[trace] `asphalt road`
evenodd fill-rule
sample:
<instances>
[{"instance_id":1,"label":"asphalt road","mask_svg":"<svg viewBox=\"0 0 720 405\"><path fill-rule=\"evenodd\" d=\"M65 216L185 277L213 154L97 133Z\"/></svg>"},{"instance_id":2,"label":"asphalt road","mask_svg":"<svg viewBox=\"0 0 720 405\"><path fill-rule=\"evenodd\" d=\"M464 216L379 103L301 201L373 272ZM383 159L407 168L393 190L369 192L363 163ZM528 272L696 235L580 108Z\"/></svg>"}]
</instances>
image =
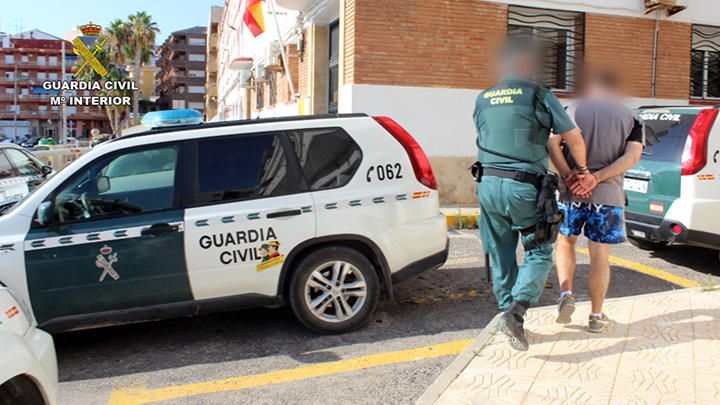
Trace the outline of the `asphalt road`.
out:
<instances>
[{"instance_id":1,"label":"asphalt road","mask_svg":"<svg viewBox=\"0 0 720 405\"><path fill-rule=\"evenodd\" d=\"M55 335L61 382L59 390L60 404L107 404L113 391L135 389L147 400L173 398L162 403L210 404L329 403L413 403L452 359L453 355L417 355L406 350L433 346L425 352L432 353L445 344L474 338L498 311L480 260L482 255L475 231L451 231L451 256L447 265L396 286L396 301L382 303L370 325L363 330L339 336L319 336L304 329L287 308L249 310L59 334ZM612 252L624 266L614 266L609 296L615 297L663 291L679 287L663 279L643 274L637 269L694 280L703 285L718 283L720 274L717 251L682 247L659 252L643 252L625 243ZM578 299L586 301L587 255L578 254L578 269L575 292ZM557 284L544 292L540 305L553 305L558 294ZM389 364L369 367L371 361ZM129 403L121 397L112 397L119 403ZM323 376L308 378L314 371Z\"/></svg>"}]
</instances>

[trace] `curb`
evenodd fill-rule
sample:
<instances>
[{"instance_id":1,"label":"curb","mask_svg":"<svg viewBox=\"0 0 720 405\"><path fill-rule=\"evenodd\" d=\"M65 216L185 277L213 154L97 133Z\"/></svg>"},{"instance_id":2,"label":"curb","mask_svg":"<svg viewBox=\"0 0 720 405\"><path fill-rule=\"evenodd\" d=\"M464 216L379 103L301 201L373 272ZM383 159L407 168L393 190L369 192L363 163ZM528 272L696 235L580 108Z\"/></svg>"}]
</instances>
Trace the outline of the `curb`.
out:
<instances>
[{"instance_id":1,"label":"curb","mask_svg":"<svg viewBox=\"0 0 720 405\"><path fill-rule=\"evenodd\" d=\"M451 229L458 229L477 228L478 224L477 221L480 214L479 210L468 210L471 212L457 212L461 210L453 209L441 209L441 213L445 215L448 228Z\"/></svg>"},{"instance_id":2,"label":"curb","mask_svg":"<svg viewBox=\"0 0 720 405\"><path fill-rule=\"evenodd\" d=\"M431 405L435 403L451 384L464 370L473 359L478 351L482 350L492 339L495 334L497 319L503 314L500 312L483 328L476 339L466 347L464 351L455 358L441 373L437 378L423 393L416 402L416 405Z\"/></svg>"}]
</instances>

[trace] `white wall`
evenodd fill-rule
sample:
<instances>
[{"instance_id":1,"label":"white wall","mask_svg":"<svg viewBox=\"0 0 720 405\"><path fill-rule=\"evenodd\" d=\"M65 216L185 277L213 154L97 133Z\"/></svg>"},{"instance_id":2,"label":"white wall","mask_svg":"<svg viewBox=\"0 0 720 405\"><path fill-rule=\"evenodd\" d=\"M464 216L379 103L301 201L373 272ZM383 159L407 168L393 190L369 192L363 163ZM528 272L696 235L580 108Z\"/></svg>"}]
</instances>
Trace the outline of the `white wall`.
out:
<instances>
[{"instance_id":1,"label":"white wall","mask_svg":"<svg viewBox=\"0 0 720 405\"><path fill-rule=\"evenodd\" d=\"M430 156L474 156L476 152L474 128L472 118L475 100L480 90L372 85L348 85L343 88L343 96L352 95L350 108L341 102L344 112L362 112L372 115L386 115L400 123L418 142Z\"/></svg>"},{"instance_id":2,"label":"white wall","mask_svg":"<svg viewBox=\"0 0 720 405\"><path fill-rule=\"evenodd\" d=\"M476 152L475 138L476 132L472 118L475 101L480 89L457 89L376 85L345 85L341 93L340 112L345 113L353 112L389 116L402 125L420 144L429 156L451 156L456 157L475 156ZM625 103L631 108L643 105L670 105L687 104L690 100L676 99L629 98ZM567 103L572 99L562 98L560 102Z\"/></svg>"}]
</instances>

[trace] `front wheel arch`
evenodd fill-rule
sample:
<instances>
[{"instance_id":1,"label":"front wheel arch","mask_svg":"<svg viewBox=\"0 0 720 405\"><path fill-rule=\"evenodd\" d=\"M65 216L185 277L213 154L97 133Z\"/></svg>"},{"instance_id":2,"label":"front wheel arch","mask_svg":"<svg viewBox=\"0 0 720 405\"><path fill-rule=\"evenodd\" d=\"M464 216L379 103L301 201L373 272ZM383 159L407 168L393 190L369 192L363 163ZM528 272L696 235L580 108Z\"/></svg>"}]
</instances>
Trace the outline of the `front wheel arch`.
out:
<instances>
[{"instance_id":1,"label":"front wheel arch","mask_svg":"<svg viewBox=\"0 0 720 405\"><path fill-rule=\"evenodd\" d=\"M283 303L286 303L288 295L292 273L300 262L306 257L315 251L328 247L346 247L357 251L363 254L374 266L377 272L381 285L381 291L387 299L393 300L393 288L390 269L384 254L374 242L367 238L359 235L345 234L340 235L333 235L315 238L308 240L300 244L290 251L283 264L280 275L278 285L277 294Z\"/></svg>"}]
</instances>

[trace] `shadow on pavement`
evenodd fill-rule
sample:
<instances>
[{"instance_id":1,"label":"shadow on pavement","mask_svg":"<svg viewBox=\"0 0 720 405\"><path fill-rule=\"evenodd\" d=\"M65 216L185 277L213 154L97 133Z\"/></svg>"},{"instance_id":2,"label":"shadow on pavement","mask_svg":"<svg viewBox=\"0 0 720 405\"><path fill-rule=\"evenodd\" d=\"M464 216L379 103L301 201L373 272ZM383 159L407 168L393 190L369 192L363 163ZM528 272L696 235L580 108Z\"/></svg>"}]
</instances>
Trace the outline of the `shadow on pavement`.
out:
<instances>
[{"instance_id":1,"label":"shadow on pavement","mask_svg":"<svg viewBox=\"0 0 720 405\"><path fill-rule=\"evenodd\" d=\"M306 329L297 321L289 308L269 309L263 308L136 324L56 334L55 339L58 356L61 382L109 377L202 364L209 364L273 356L286 356L307 364L340 360L341 356L333 350L338 347L356 344L377 344L390 339L427 336L450 331L467 331L467 336L471 337L497 314L496 303L485 278L485 269L477 267L446 268L423 274L396 286L396 301L381 303L369 326L353 333L331 336L314 334ZM609 296L619 296L668 290L674 288L670 284L626 269L615 268ZM582 301L587 279L587 266L579 265L576 277L577 295ZM546 290L538 306L554 304L558 293L554 271L550 278L554 283L554 289Z\"/></svg>"},{"instance_id":2,"label":"shadow on pavement","mask_svg":"<svg viewBox=\"0 0 720 405\"><path fill-rule=\"evenodd\" d=\"M699 247L687 246L670 246L666 248L650 252L650 257L661 259L669 263L688 268L705 274L709 273L720 277L720 259L718 251Z\"/></svg>"}]
</instances>

